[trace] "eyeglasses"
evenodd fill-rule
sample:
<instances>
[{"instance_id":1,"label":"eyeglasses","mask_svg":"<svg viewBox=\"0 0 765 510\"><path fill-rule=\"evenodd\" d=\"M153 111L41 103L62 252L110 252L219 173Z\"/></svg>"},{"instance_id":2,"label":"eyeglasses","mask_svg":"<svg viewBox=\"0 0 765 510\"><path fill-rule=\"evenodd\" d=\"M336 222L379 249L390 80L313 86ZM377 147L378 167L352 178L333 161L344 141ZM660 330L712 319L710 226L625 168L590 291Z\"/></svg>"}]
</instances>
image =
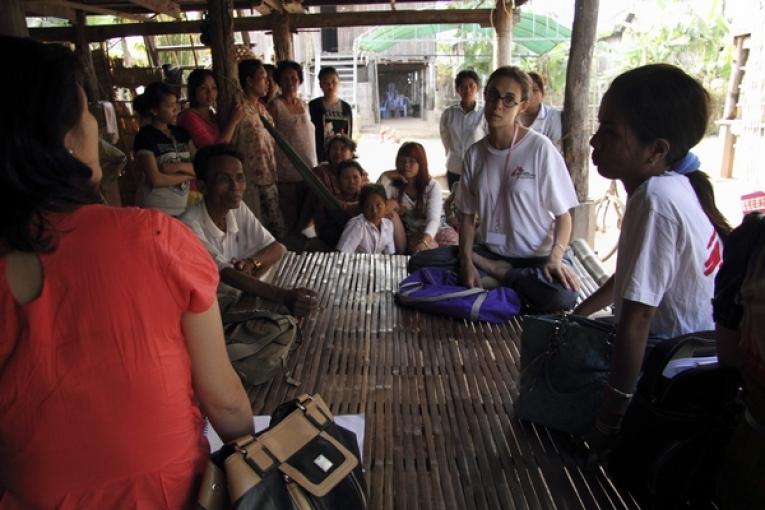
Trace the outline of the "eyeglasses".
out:
<instances>
[{"instance_id":1,"label":"eyeglasses","mask_svg":"<svg viewBox=\"0 0 765 510\"><path fill-rule=\"evenodd\" d=\"M485 91L484 95L484 99L486 103L496 103L501 100L503 107L507 109L511 108L519 104L519 101L516 101L514 94L508 94L502 97L496 89L495 89Z\"/></svg>"}]
</instances>

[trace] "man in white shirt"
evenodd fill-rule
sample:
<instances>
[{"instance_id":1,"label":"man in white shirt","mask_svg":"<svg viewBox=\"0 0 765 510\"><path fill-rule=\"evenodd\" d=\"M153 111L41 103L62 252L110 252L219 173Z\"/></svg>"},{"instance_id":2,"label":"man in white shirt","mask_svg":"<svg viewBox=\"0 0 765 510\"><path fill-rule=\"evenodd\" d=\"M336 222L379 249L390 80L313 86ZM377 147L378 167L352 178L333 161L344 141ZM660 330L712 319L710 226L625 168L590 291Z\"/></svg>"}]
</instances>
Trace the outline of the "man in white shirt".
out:
<instances>
[{"instance_id":1,"label":"man in white shirt","mask_svg":"<svg viewBox=\"0 0 765 510\"><path fill-rule=\"evenodd\" d=\"M458 73L455 79L455 89L462 100L459 104L448 107L442 114L440 122L440 135L446 154L447 179L450 190L459 179L463 170L463 162L464 154L471 145L485 136L486 132L483 111L483 107L478 106L476 100L480 87L480 78L474 70L463 70Z\"/></svg>"},{"instance_id":2,"label":"man in white shirt","mask_svg":"<svg viewBox=\"0 0 765 510\"><path fill-rule=\"evenodd\" d=\"M232 145L218 144L200 149L194 160L194 168L205 198L187 211L179 218L190 227L205 246L219 268L221 280L218 293L221 303L231 304L244 293L284 304L296 315L305 315L316 306L317 298L315 291L303 288L283 289L258 280L265 271L279 261L287 250L262 225L249 208L241 201L246 183L240 155Z\"/></svg>"}]
</instances>

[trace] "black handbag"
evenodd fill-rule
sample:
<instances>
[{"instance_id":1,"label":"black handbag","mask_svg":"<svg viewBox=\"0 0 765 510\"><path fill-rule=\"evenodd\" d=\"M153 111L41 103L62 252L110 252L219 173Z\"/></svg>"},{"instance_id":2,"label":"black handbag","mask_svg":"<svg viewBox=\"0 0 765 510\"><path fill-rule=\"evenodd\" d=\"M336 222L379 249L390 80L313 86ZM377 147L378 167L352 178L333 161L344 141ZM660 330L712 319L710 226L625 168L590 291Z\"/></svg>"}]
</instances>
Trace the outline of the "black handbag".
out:
<instances>
[{"instance_id":1,"label":"black handbag","mask_svg":"<svg viewBox=\"0 0 765 510\"><path fill-rule=\"evenodd\" d=\"M549 315L545 316L524 316L522 324L523 331L521 341L521 371L519 396L515 406L515 414L517 418L537 423L553 429L581 436L591 430L603 399L604 389L608 379L612 344L615 333L614 327L607 323L570 315Z\"/></svg>"},{"instance_id":2,"label":"black handbag","mask_svg":"<svg viewBox=\"0 0 765 510\"><path fill-rule=\"evenodd\" d=\"M306 395L280 405L272 415L270 427L256 436L246 436L224 446L212 455L202 481L198 501L199 506L205 510L233 509L238 510L279 510L326 509L361 510L367 507L366 487L360 462L356 434L334 423L332 413L319 395Z\"/></svg>"},{"instance_id":3,"label":"black handbag","mask_svg":"<svg viewBox=\"0 0 765 510\"><path fill-rule=\"evenodd\" d=\"M740 399L742 381L736 369L721 367L716 363L693 367L671 377L664 376L664 371L671 362L679 358L692 358L716 355L714 332L691 334L665 341L654 347L645 364L643 375L623 420L619 440L611 454L608 466L609 473L616 484L629 492L643 508L707 508L715 496L716 478L723 461L723 454L743 409Z\"/></svg>"}]
</instances>

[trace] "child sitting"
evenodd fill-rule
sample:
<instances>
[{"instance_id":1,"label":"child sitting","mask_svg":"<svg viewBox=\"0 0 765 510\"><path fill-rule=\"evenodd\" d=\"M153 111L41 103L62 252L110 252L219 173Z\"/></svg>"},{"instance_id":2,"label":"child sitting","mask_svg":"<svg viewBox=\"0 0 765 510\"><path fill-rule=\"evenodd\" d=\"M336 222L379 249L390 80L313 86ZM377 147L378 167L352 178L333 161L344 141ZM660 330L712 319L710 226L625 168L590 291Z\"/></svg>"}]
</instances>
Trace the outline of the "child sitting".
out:
<instances>
[{"instance_id":1,"label":"child sitting","mask_svg":"<svg viewBox=\"0 0 765 510\"><path fill-rule=\"evenodd\" d=\"M338 251L346 253L374 253L395 254L395 250L392 221L384 217L387 206L387 197L384 187L380 185L366 185L361 190L359 197L359 206L363 213L352 218L347 223L337 246Z\"/></svg>"}]
</instances>

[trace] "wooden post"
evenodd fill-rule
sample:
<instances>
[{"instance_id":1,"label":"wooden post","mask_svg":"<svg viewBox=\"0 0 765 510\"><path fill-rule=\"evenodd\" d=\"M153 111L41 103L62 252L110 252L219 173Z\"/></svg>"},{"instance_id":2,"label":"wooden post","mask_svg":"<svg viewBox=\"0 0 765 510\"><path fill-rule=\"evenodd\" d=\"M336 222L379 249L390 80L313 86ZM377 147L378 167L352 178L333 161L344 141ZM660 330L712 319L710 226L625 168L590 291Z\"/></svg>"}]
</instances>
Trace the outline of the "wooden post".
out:
<instances>
[{"instance_id":1,"label":"wooden post","mask_svg":"<svg viewBox=\"0 0 765 510\"><path fill-rule=\"evenodd\" d=\"M589 168L589 133L585 130L588 108L591 67L597 25L599 0L576 0L566 81L563 120L563 146L564 158L572 178L580 204L572 213L573 220L572 239L583 238L594 248L595 234L595 205L589 198L588 180Z\"/></svg>"},{"instance_id":2,"label":"wooden post","mask_svg":"<svg viewBox=\"0 0 765 510\"><path fill-rule=\"evenodd\" d=\"M733 165L735 154L735 136L733 132L733 124L737 116L739 95L745 67L748 57L749 51L744 44L749 35L735 35L734 40L736 47L733 60L734 68L730 75L727 94L720 126L720 137L723 142L723 149L721 167L721 177L727 178L731 178L733 173Z\"/></svg>"},{"instance_id":3,"label":"wooden post","mask_svg":"<svg viewBox=\"0 0 765 510\"><path fill-rule=\"evenodd\" d=\"M92 101L97 101L108 97L104 92L100 90L98 81L96 77L95 69L89 44L85 38L83 29L86 24L86 14L82 11L76 10L75 37L75 52L83 66L84 74L83 87L89 100Z\"/></svg>"},{"instance_id":4,"label":"wooden post","mask_svg":"<svg viewBox=\"0 0 765 510\"><path fill-rule=\"evenodd\" d=\"M294 60L291 25L290 20L290 15L278 14L273 14L274 19L273 30L274 49L277 62L284 60Z\"/></svg>"},{"instance_id":5,"label":"wooden post","mask_svg":"<svg viewBox=\"0 0 765 510\"><path fill-rule=\"evenodd\" d=\"M599 0L576 0L570 51L567 68L563 122L563 145L564 157L573 181L580 203L588 199L589 135L585 130L588 107L591 67L597 24Z\"/></svg>"},{"instance_id":6,"label":"wooden post","mask_svg":"<svg viewBox=\"0 0 765 510\"><path fill-rule=\"evenodd\" d=\"M160 62L159 55L156 47L155 36L144 36L144 45L150 67L160 67Z\"/></svg>"},{"instance_id":7,"label":"wooden post","mask_svg":"<svg viewBox=\"0 0 765 510\"><path fill-rule=\"evenodd\" d=\"M508 5L504 0L497 0L496 7L492 17L494 23L495 33L494 66L497 67L511 65L512 55L512 42L513 16L512 5Z\"/></svg>"},{"instance_id":8,"label":"wooden post","mask_svg":"<svg viewBox=\"0 0 765 510\"><path fill-rule=\"evenodd\" d=\"M25 0L6 0L3 2L2 13L0 16L0 35L23 37L29 37L29 32L26 25L25 8L24 9Z\"/></svg>"},{"instance_id":9,"label":"wooden post","mask_svg":"<svg viewBox=\"0 0 765 510\"><path fill-rule=\"evenodd\" d=\"M252 44L250 36L249 31L245 30L241 30L241 35L243 43L248 49L252 49ZM245 9L237 9L237 16L241 18L246 16Z\"/></svg>"},{"instance_id":10,"label":"wooden post","mask_svg":"<svg viewBox=\"0 0 765 510\"><path fill-rule=\"evenodd\" d=\"M213 64L213 71L217 77L218 87L218 99L219 121L222 127L226 124L230 116L234 104L239 96L238 73L234 52L233 21L233 0L208 0L209 14L207 18L210 24L210 31L211 49Z\"/></svg>"}]
</instances>

